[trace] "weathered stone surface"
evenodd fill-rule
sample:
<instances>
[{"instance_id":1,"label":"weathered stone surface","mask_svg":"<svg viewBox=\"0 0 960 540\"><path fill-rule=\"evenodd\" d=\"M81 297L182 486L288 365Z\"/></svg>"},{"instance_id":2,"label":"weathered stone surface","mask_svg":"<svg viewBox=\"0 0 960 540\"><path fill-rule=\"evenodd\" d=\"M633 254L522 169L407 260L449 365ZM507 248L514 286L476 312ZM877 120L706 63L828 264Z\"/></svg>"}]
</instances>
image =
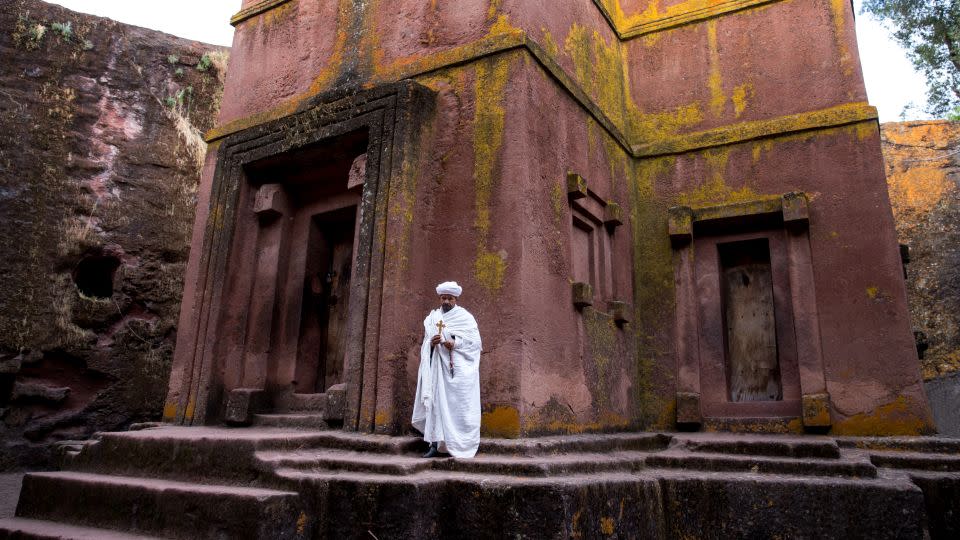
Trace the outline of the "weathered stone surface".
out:
<instances>
[{"instance_id":1,"label":"weathered stone surface","mask_svg":"<svg viewBox=\"0 0 960 540\"><path fill-rule=\"evenodd\" d=\"M0 470L50 464L49 442L73 439L159 417L170 364L201 163L206 148L198 134L211 127L218 110L223 77L222 49L74 12L35 0L3 0L0 4L0 190L0 344L0 409L4 410L0 440ZM14 379L36 387L70 388L69 395L48 395L46 400L15 399ZM217 59L204 72L195 67L202 57Z\"/></svg>"},{"instance_id":2,"label":"weathered stone surface","mask_svg":"<svg viewBox=\"0 0 960 540\"><path fill-rule=\"evenodd\" d=\"M628 433L513 439L484 439L476 459L420 459L424 443L417 438L268 428L166 427L133 432L105 433L99 443L85 446L64 472L26 475L15 520L0 521L0 539L26 528L89 527L126 533L149 533L175 537L215 537L221 530L241 538L382 538L465 537L476 538L726 538L730 537L865 538L952 538L957 530L957 473L951 471L960 450L955 441L935 438L873 439L703 433L691 434ZM875 448L885 441L905 449Z\"/></svg>"},{"instance_id":3,"label":"weathered stone surface","mask_svg":"<svg viewBox=\"0 0 960 540\"><path fill-rule=\"evenodd\" d=\"M59 404L66 399L70 392L70 388L66 387L51 387L43 384L31 382L24 382L17 380L14 384L13 389L10 395L10 402L14 403L32 400L36 400L55 404Z\"/></svg>"},{"instance_id":4,"label":"weathered stone surface","mask_svg":"<svg viewBox=\"0 0 960 540\"><path fill-rule=\"evenodd\" d=\"M925 388L939 433L946 436L960 437L960 373L954 371L953 373L925 381Z\"/></svg>"},{"instance_id":5,"label":"weathered stone surface","mask_svg":"<svg viewBox=\"0 0 960 540\"><path fill-rule=\"evenodd\" d=\"M276 404L285 392L321 392L334 383L347 383L344 429L399 434L408 429L419 360L420 319L435 303L434 284L453 278L465 286L460 303L476 315L483 339L481 434L503 436L650 429L710 428L846 434L924 434L934 429L921 384L874 111L869 105L857 63L854 15L850 2L671 2L667 14L648 0L556 0L547 11L526 0L456 0L429 4L417 1L330 3L249 0L239 14L220 124L208 133L213 149L205 171L190 266L164 418L190 426L222 420L223 400L233 388L262 387ZM756 241L756 260L769 262L774 301L767 369L774 399L728 401L723 292L717 283L716 245ZM342 310L317 304L322 283L344 269L314 260L325 240L311 243L312 224L333 219L334 206L350 215L338 224L357 238L350 303ZM256 218L256 190L277 183L295 200L290 226ZM334 349L318 363L314 338L344 328L349 336L345 355ZM692 425L677 394L700 395L702 421ZM633 306L629 324L619 324L605 312L611 300ZM802 396L828 395L804 424ZM365 183L358 183L353 165L365 154ZM316 386L319 363L335 368ZM604 211L611 201L623 207L620 219ZM687 208L671 221L669 208Z\"/></svg>"},{"instance_id":6,"label":"weathered stone surface","mask_svg":"<svg viewBox=\"0 0 960 540\"><path fill-rule=\"evenodd\" d=\"M909 262L906 266L907 284L914 330L924 332L928 346L921 361L923 376L927 380L960 370L960 190L957 185L960 178L960 124L944 121L918 121L884 124L881 131L889 192L894 213L899 242L909 246Z\"/></svg>"}]
</instances>

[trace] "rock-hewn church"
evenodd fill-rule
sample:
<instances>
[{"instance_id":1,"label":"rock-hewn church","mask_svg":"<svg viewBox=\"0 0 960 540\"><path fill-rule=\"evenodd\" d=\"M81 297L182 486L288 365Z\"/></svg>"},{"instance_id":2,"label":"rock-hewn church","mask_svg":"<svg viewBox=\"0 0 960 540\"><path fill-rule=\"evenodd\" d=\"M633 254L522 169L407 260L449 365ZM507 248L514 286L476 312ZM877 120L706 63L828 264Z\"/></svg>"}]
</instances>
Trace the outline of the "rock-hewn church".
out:
<instances>
[{"instance_id":1,"label":"rock-hewn church","mask_svg":"<svg viewBox=\"0 0 960 540\"><path fill-rule=\"evenodd\" d=\"M219 125L210 132L168 396L163 413L166 427L102 436L70 459L66 471L27 476L21 498L22 517L172 536L287 538L528 537L948 537L960 524L950 512L958 498L956 440L904 437L934 432L922 385L884 173L876 110L868 104L859 63L852 6L848 0L244 0L236 26ZM465 287L459 302L476 316L483 338L481 379L483 441L474 460L422 460L414 453L422 444L409 432L424 315L437 304L434 285L453 278ZM115 509L133 507L133 524Z\"/></svg>"}]
</instances>

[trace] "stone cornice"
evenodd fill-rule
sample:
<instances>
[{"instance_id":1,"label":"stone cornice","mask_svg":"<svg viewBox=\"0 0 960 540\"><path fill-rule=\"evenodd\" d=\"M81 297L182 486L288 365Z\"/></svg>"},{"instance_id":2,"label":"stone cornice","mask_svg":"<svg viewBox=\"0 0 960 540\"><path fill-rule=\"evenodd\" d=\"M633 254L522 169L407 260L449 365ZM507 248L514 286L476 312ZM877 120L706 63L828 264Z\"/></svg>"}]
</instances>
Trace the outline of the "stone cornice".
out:
<instances>
[{"instance_id":1,"label":"stone cornice","mask_svg":"<svg viewBox=\"0 0 960 540\"><path fill-rule=\"evenodd\" d=\"M292 0L262 0L247 8L240 11L231 17L230 22L231 26L236 26L246 20L257 16L265 12L273 9L291 1Z\"/></svg>"},{"instance_id":2,"label":"stone cornice","mask_svg":"<svg viewBox=\"0 0 960 540\"><path fill-rule=\"evenodd\" d=\"M835 127L867 121L877 121L878 117L876 108L864 102L855 102L824 109L804 112L770 119L738 123L713 129L667 137L660 141L634 146L631 153L636 157L652 157L673 154L677 154L714 147L735 144L757 139L781 136L797 132Z\"/></svg>"},{"instance_id":3,"label":"stone cornice","mask_svg":"<svg viewBox=\"0 0 960 540\"><path fill-rule=\"evenodd\" d=\"M368 87L425 75L454 66L468 64L486 57L521 50L531 55L542 69L569 95L632 157L644 158L689 152L764 138L772 138L802 131L824 129L866 121L874 121L878 118L876 109L865 102L848 103L825 109L803 112L769 119L736 123L712 129L683 134L669 135L654 142L633 144L625 130L626 126L618 126L590 96L542 46L523 32L518 30L506 33L492 35L470 44L458 47L399 66L382 70L363 86ZM204 135L207 142L212 143L234 133L294 113L302 104L316 100L318 93L301 95L264 112L238 119L210 130Z\"/></svg>"},{"instance_id":4,"label":"stone cornice","mask_svg":"<svg viewBox=\"0 0 960 540\"><path fill-rule=\"evenodd\" d=\"M613 30L617 33L621 40L627 40L637 37L732 13L739 11L761 6L783 0L690 0L667 9L665 14L644 17L640 16L629 18L624 21L619 21L602 5L601 0L593 0Z\"/></svg>"},{"instance_id":5,"label":"stone cornice","mask_svg":"<svg viewBox=\"0 0 960 540\"><path fill-rule=\"evenodd\" d=\"M593 4L602 14L605 20L621 40L626 40L711 18L776 2L783 0L691 0L668 9L664 15L625 17L621 14L615 15L603 4L603 0L592 0ZM230 18L230 24L236 26L240 23L291 1L292 0L261 0L260 2L240 11ZM619 10L619 0L610 0L618 3Z\"/></svg>"}]
</instances>

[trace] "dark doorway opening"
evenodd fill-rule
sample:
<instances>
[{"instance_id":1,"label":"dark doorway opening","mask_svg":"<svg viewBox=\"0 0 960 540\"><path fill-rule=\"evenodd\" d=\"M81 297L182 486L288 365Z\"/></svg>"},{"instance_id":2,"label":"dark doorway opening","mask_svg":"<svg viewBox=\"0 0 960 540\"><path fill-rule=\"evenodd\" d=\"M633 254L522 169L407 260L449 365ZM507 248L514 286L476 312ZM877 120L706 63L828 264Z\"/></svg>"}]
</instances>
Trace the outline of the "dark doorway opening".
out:
<instances>
[{"instance_id":1,"label":"dark doorway opening","mask_svg":"<svg viewBox=\"0 0 960 540\"><path fill-rule=\"evenodd\" d=\"M352 274L357 207L352 206L312 216L309 233L297 364L298 368L296 391L300 393L322 392L327 388L342 381L343 364L347 345L346 336L351 278Z\"/></svg>"}]
</instances>

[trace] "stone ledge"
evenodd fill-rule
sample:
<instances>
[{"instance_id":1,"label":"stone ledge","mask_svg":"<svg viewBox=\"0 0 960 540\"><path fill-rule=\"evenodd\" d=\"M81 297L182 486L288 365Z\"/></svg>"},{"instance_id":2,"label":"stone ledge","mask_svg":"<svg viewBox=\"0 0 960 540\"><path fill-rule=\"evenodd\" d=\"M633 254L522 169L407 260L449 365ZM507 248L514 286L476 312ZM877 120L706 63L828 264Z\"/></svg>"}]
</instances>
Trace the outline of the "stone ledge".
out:
<instances>
[{"instance_id":1,"label":"stone ledge","mask_svg":"<svg viewBox=\"0 0 960 540\"><path fill-rule=\"evenodd\" d=\"M278 7L291 1L292 0L263 0L250 7L240 11L231 17L230 24L235 27L241 23L249 19L257 16L263 13Z\"/></svg>"}]
</instances>

